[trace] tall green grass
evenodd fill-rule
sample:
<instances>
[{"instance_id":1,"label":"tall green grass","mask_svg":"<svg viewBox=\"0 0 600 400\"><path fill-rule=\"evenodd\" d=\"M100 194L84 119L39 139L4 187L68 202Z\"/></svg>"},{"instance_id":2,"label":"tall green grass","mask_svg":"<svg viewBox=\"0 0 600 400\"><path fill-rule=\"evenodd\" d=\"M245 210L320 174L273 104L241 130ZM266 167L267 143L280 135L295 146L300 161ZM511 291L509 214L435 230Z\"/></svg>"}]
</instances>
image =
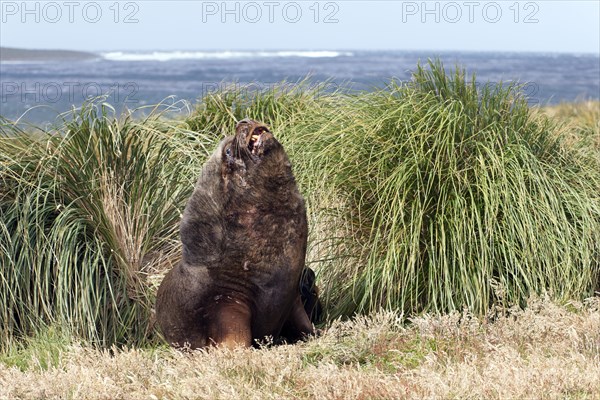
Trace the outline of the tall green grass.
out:
<instances>
[{"instance_id":1,"label":"tall green grass","mask_svg":"<svg viewBox=\"0 0 600 400\"><path fill-rule=\"evenodd\" d=\"M486 86L478 90L475 79L468 79L461 69L449 75L438 62L426 68L419 67L408 84L392 83L387 89L360 96L338 115L344 123L317 133L320 140L328 145L319 151L327 177L341 192L348 206L347 215L353 233L347 245L359 260L340 267L322 270L320 276L331 299L333 316L384 308L399 309L412 313L426 310L441 312L465 307L482 314L493 304L520 305L533 293L549 292L558 299L592 295L597 286L600 266L600 173L590 162L562 144L551 121L532 114L518 87Z\"/></svg>"},{"instance_id":2,"label":"tall green grass","mask_svg":"<svg viewBox=\"0 0 600 400\"><path fill-rule=\"evenodd\" d=\"M178 257L178 225L183 205L193 189L195 161L192 152L181 146L174 146L175 129L160 119L159 113L142 120L135 120L128 116L115 119L113 110L102 104L92 104L73 114L54 130L30 134L7 122L2 125L0 161L0 209L2 213L0 222L0 323L3 340L34 333L42 326L55 325L71 334L102 345L140 342L151 336L150 313L153 302L147 278L157 268ZM203 142L202 138L188 135L187 140ZM186 132L182 129L179 140L186 140Z\"/></svg>"},{"instance_id":3,"label":"tall green grass","mask_svg":"<svg viewBox=\"0 0 600 400\"><path fill-rule=\"evenodd\" d=\"M290 155L299 186L307 201L310 230L307 264L318 271L318 283L330 318L387 309L414 313L468 308L475 313L485 313L491 305L522 305L532 293L546 293L556 299L583 298L600 289L600 174L594 152L585 152L565 139L567 128L528 108L517 87L479 86L459 68L449 73L438 62L417 68L410 83L391 82L387 88L361 93L327 90L327 84L312 86L306 81L253 92L242 86L208 94L192 114L174 122L158 110L145 117L117 116L103 103L90 104L66 117L65 123L53 129L24 132L8 121L0 123L0 324L3 343L54 326L100 345L147 342L153 338L152 307L155 290L163 273L179 260L178 222L203 161L223 135L233 132L236 121L247 116L270 124Z\"/></svg>"}]
</instances>

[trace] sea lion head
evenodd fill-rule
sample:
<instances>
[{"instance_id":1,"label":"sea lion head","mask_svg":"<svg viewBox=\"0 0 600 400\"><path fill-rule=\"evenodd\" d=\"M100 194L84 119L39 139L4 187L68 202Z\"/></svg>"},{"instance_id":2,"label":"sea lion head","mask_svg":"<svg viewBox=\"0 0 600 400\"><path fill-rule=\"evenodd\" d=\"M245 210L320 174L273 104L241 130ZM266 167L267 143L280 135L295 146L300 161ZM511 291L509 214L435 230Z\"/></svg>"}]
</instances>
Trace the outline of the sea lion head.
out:
<instances>
[{"instance_id":1,"label":"sea lion head","mask_svg":"<svg viewBox=\"0 0 600 400\"><path fill-rule=\"evenodd\" d=\"M251 159L255 161L263 157L278 144L268 126L264 123L246 118L240 121L236 125L236 131L234 141L234 145L241 155L245 154L250 156Z\"/></svg>"},{"instance_id":2,"label":"sea lion head","mask_svg":"<svg viewBox=\"0 0 600 400\"><path fill-rule=\"evenodd\" d=\"M247 171L258 168L264 169L267 165L281 163L288 166L287 156L282 146L275 138L273 134L267 125L261 122L246 118L240 121L236 124L235 135L227 138L223 143L221 147L221 155L223 163L228 171L238 171L242 170Z\"/></svg>"}]
</instances>

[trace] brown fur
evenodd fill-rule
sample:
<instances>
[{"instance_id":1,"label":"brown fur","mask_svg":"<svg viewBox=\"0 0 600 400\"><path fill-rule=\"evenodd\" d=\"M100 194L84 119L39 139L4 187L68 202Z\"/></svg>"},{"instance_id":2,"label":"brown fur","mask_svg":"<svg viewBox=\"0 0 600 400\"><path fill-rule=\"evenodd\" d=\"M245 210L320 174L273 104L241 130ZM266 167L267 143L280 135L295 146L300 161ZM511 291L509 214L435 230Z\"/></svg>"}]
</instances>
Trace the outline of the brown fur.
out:
<instances>
[{"instance_id":1,"label":"brown fur","mask_svg":"<svg viewBox=\"0 0 600 400\"><path fill-rule=\"evenodd\" d=\"M250 346L257 340L270 336L276 339L285 326L286 339L294 340L313 333L313 327L304 309L300 296L299 284L304 265L307 236L307 222L304 201L297 188L288 158L283 148L264 124L250 120L242 120L236 127L236 135L225 138L204 166L192 196L188 201L180 227L183 252L182 262L166 275L158 290L156 308L158 323L167 341L174 346L187 346L201 348L211 344L233 347L239 345ZM252 136L260 133L260 139L253 141Z\"/></svg>"}]
</instances>

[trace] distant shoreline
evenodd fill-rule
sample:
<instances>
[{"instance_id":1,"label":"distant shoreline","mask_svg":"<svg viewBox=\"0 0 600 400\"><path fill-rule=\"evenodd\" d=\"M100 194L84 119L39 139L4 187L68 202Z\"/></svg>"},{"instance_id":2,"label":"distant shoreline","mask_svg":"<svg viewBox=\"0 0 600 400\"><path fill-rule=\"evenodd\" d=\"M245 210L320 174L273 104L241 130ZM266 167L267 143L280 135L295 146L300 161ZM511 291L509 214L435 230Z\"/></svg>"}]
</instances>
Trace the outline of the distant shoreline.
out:
<instances>
[{"instance_id":1,"label":"distant shoreline","mask_svg":"<svg viewBox=\"0 0 600 400\"><path fill-rule=\"evenodd\" d=\"M0 47L0 62L15 62L22 61L26 62L45 61L75 61L92 60L102 58L99 54L88 52L64 50L40 50Z\"/></svg>"}]
</instances>

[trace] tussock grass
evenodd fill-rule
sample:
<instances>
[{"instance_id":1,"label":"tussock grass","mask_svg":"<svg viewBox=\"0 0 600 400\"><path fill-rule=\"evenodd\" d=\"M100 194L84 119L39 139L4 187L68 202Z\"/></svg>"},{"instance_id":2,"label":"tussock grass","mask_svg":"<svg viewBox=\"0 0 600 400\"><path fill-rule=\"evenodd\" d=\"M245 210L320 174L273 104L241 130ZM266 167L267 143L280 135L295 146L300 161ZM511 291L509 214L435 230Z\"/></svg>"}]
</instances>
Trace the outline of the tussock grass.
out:
<instances>
[{"instance_id":1,"label":"tussock grass","mask_svg":"<svg viewBox=\"0 0 600 400\"><path fill-rule=\"evenodd\" d=\"M482 314L491 304L520 305L533 293L551 292L556 298L568 299L583 293L593 294L599 277L600 209L600 177L591 157L586 157L565 143L554 122L531 112L517 87L489 86L477 91L474 77L470 81L459 68L451 75L440 64L431 63L428 68L418 68L408 84L392 82L388 89L350 98L313 136L319 147L310 156L321 161L322 179L336 187L350 232L342 243L350 257L345 264L319 270L335 316L381 309L399 309L412 313L428 310L446 312L465 307Z\"/></svg>"},{"instance_id":2,"label":"tussock grass","mask_svg":"<svg viewBox=\"0 0 600 400\"><path fill-rule=\"evenodd\" d=\"M467 312L455 312L445 316L427 315L413 318L407 326L402 315L382 312L350 321L332 323L321 337L297 345L249 350L228 351L215 349L187 354L165 348L147 349L131 348L103 350L77 345L64 348L51 363L45 361L43 351L32 357L24 370L0 362L0 398L39 399L69 398L74 399L145 399L149 398L266 399L475 398L504 399L508 398L591 399L600 397L600 312L597 298L583 304L574 302L562 307L548 300L530 299L527 310L513 309L499 313L493 309L494 323Z\"/></svg>"},{"instance_id":3,"label":"tussock grass","mask_svg":"<svg viewBox=\"0 0 600 400\"><path fill-rule=\"evenodd\" d=\"M111 108L99 101L67 116L63 125L27 133L8 121L0 123L0 333L3 348L10 350L13 342L51 329L102 346L153 343L152 308L155 290L164 272L179 260L178 222L203 162L223 135L232 132L237 118L250 117L270 123L290 156L299 185L307 201L310 227L308 266L315 267L329 319L389 310L412 316L423 312L446 313L465 309L483 316L491 306L523 306L532 294L546 294L555 300L584 299L600 289L600 172L594 151L582 151L589 143L569 141L570 127L529 109L517 87L478 85L459 68L448 73L440 63L417 68L410 83L391 82L387 88L371 92L327 91L327 85L310 86L307 80L255 92L239 87L208 94L192 114L175 121L158 110L145 117L115 116Z\"/></svg>"},{"instance_id":4,"label":"tussock grass","mask_svg":"<svg viewBox=\"0 0 600 400\"><path fill-rule=\"evenodd\" d=\"M55 130L30 135L7 123L2 126L0 161L0 209L2 213L0 228L0 255L2 288L0 292L0 322L3 345L12 338L35 333L39 328L51 325L98 344L134 343L146 340L152 330L149 321L153 301L147 280L148 275L177 259L178 237L177 227L184 202L192 190L196 164L188 162L189 150L182 146L175 146L171 136L202 142L202 137L176 128L161 120L159 113L140 121L127 116L117 119L108 105L87 105Z\"/></svg>"}]
</instances>

